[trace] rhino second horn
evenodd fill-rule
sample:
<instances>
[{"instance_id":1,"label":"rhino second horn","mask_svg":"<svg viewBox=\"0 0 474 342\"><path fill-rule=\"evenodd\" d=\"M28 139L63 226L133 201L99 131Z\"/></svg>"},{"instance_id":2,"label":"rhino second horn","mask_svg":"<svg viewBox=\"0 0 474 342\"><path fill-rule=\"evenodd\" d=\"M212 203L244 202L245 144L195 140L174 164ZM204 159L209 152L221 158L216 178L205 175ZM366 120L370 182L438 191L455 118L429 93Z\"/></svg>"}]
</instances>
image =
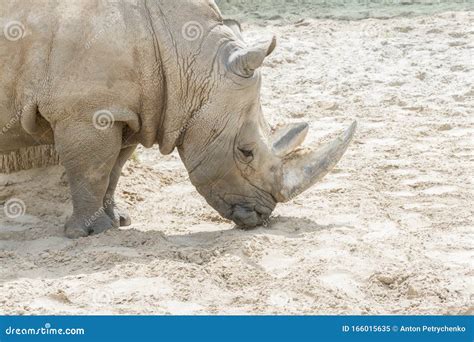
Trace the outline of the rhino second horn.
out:
<instances>
[{"instance_id":1,"label":"rhino second horn","mask_svg":"<svg viewBox=\"0 0 474 342\"><path fill-rule=\"evenodd\" d=\"M317 150L304 155L296 156L291 156L283 163L283 174L282 189L278 197L279 201L286 202L292 199L309 188L324 177L327 173L331 171L346 151L356 131L357 122L354 122L344 134L338 138Z\"/></svg>"},{"instance_id":2,"label":"rhino second horn","mask_svg":"<svg viewBox=\"0 0 474 342\"><path fill-rule=\"evenodd\" d=\"M275 155L279 157L283 157L292 152L299 146L302 144L307 135L309 127L308 123L296 123L287 125L275 131L272 136L272 150Z\"/></svg>"}]
</instances>

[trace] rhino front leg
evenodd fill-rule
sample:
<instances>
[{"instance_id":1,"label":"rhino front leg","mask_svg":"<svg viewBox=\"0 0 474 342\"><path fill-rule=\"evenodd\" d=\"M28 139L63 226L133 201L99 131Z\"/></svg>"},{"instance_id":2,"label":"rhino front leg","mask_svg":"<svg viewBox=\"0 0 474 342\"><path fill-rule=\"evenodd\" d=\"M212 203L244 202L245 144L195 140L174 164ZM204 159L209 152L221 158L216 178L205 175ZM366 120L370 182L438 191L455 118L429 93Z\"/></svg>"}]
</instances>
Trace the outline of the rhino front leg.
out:
<instances>
[{"instance_id":1,"label":"rhino front leg","mask_svg":"<svg viewBox=\"0 0 474 342\"><path fill-rule=\"evenodd\" d=\"M104 207L106 212L109 217L113 220L114 226L127 226L131 225L131 221L130 217L127 212L117 206L115 200L115 193L122 170L127 161L132 155L136 148L136 146L130 146L122 149L110 175L109 185L104 198Z\"/></svg>"},{"instance_id":2,"label":"rhino front leg","mask_svg":"<svg viewBox=\"0 0 474 342\"><path fill-rule=\"evenodd\" d=\"M55 128L55 144L67 174L71 190L73 205L73 213L65 226L66 237L77 238L100 233L114 227L114 222L107 214L103 206L105 195L109 185L111 173L120 154L122 140L122 124L117 124L105 130L99 130L89 123L58 123Z\"/></svg>"}]
</instances>

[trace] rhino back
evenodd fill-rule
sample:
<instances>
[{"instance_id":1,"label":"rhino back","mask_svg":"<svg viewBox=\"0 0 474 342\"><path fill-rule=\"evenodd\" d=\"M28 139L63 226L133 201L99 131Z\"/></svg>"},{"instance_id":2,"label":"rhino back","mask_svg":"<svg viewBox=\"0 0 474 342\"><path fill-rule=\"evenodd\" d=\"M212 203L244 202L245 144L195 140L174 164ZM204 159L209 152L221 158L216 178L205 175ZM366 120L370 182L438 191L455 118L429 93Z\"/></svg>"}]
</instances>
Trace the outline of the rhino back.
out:
<instances>
[{"instance_id":1,"label":"rhino back","mask_svg":"<svg viewBox=\"0 0 474 342\"><path fill-rule=\"evenodd\" d=\"M148 36L148 30L143 20L143 10L136 1L130 0L111 2L96 0L25 0L9 0L0 7L0 26L4 28L13 23L18 23L22 31L20 39L0 35L0 153L29 146L53 143L51 127L59 120L90 121L93 111L113 107L125 108L137 112L158 111L160 99L156 96L151 97L144 94L151 85L146 82L154 82L153 89L160 88L153 76L160 72L153 54L153 45ZM34 134L28 134L21 124L27 111L36 114L38 126ZM141 121L145 122L156 121L155 113L149 113L150 118ZM144 104L143 97L150 98ZM139 108L146 105L146 110Z\"/></svg>"}]
</instances>

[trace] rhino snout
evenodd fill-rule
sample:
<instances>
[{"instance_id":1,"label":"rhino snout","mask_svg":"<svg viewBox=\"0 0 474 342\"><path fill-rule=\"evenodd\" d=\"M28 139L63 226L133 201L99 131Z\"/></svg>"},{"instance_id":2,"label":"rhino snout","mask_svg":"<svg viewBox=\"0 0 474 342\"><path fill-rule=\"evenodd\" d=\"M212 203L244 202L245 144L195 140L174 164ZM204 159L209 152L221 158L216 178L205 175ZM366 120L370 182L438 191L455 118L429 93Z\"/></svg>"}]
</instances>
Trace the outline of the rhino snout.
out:
<instances>
[{"instance_id":1,"label":"rhino snout","mask_svg":"<svg viewBox=\"0 0 474 342\"><path fill-rule=\"evenodd\" d=\"M235 222L238 226L252 228L263 224L269 218L268 214L261 213L253 209L252 209L239 205L234 206L231 214L230 219Z\"/></svg>"}]
</instances>

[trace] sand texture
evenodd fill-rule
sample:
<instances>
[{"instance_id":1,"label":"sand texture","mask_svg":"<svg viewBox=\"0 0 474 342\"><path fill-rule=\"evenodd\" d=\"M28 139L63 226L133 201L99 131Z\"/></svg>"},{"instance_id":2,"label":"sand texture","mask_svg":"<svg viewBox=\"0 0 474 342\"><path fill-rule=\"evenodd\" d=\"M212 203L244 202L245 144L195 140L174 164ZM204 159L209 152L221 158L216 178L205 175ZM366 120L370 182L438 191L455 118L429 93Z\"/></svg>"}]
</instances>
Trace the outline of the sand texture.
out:
<instances>
[{"instance_id":1,"label":"sand texture","mask_svg":"<svg viewBox=\"0 0 474 342\"><path fill-rule=\"evenodd\" d=\"M473 64L474 42L474 11L444 11L440 13L404 17L400 15L351 21L328 18L275 18L271 20L255 18L244 23L245 35L253 39L278 35L279 46L264 66L263 105L268 120L273 124L306 120L311 127L306 145L316 145L333 137L356 119L360 122L357 137L336 169L314 188L287 204L278 206L268 227L245 231L222 219L196 194L176 153L163 158L157 149L139 149L136 158L128 163L120 183L120 203L128 208L134 221L132 227L78 240L68 240L63 235L63 223L71 212L70 199L62 167L53 167L0 176L0 205L12 198L20 198L26 205L26 214L17 219L9 219L0 212L0 314L474 314L473 227L474 171L474 79Z\"/></svg>"}]
</instances>

